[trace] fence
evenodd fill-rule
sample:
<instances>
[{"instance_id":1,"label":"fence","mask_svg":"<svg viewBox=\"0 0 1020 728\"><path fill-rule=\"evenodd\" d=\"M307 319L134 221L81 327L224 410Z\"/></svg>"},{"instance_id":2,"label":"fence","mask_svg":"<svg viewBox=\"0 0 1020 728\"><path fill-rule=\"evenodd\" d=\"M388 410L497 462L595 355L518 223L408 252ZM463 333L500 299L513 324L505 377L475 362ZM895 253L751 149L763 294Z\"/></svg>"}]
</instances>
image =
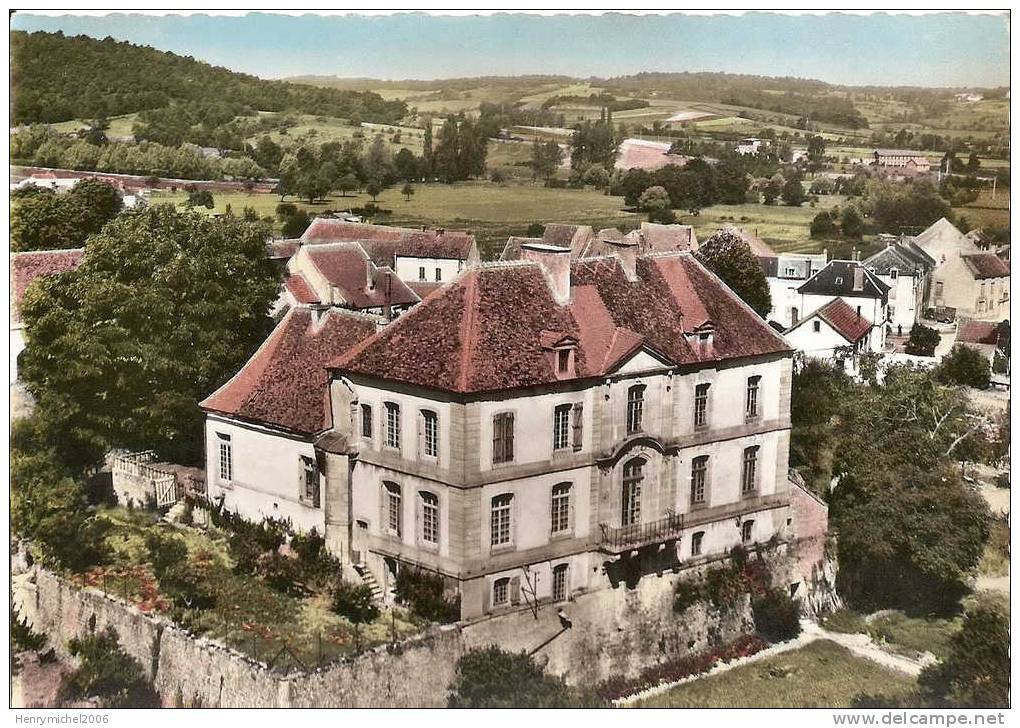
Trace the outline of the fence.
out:
<instances>
[{"instance_id":1,"label":"fence","mask_svg":"<svg viewBox=\"0 0 1020 728\"><path fill-rule=\"evenodd\" d=\"M157 508L169 507L176 503L179 497L177 479L173 472L151 465L156 459L155 453L150 450L138 452L117 454L113 459L112 468L114 491L120 501L136 500L144 504L151 498Z\"/></svg>"}]
</instances>

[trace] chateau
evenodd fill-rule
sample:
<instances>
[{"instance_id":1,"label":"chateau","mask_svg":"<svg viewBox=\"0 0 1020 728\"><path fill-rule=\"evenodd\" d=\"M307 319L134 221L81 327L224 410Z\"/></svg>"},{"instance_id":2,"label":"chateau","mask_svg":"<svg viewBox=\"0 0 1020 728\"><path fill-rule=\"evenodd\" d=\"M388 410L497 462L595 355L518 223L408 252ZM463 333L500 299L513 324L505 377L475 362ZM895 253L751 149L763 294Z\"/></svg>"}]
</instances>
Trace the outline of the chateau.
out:
<instances>
[{"instance_id":1,"label":"chateau","mask_svg":"<svg viewBox=\"0 0 1020 728\"><path fill-rule=\"evenodd\" d=\"M287 518L299 529L317 528L343 562L390 592L399 569L419 568L442 574L449 592L459 594L464 619L540 603L553 603L641 578L642 574L680 569L725 555L732 547L788 538L792 516L788 463L793 349L689 252L638 255L635 246L621 246L615 255L571 260L570 248L529 241L521 245L521 260L472 266L391 323L320 304L294 307L240 373L205 401L209 497L250 518Z\"/></svg>"}]
</instances>

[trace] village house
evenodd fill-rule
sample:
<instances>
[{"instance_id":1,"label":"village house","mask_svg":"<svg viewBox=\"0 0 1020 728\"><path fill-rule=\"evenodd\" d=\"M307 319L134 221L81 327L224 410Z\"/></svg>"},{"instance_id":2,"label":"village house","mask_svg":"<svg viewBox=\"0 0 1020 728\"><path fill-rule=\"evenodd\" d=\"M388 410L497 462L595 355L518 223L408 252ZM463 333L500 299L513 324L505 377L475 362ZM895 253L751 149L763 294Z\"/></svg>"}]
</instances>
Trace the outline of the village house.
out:
<instances>
[{"instance_id":1,"label":"village house","mask_svg":"<svg viewBox=\"0 0 1020 728\"><path fill-rule=\"evenodd\" d=\"M26 345L25 324L21 315L21 305L25 294L31 284L39 278L59 274L75 269L80 265L84 255L84 248L11 253L10 258L11 264L10 355L9 372L10 384L18 380L18 360Z\"/></svg>"},{"instance_id":2,"label":"village house","mask_svg":"<svg viewBox=\"0 0 1020 728\"><path fill-rule=\"evenodd\" d=\"M964 254L980 252L980 248L975 244L974 239L963 233L944 217L931 225L922 232L912 238L912 242L925 253L934 260L937 268L951 258Z\"/></svg>"},{"instance_id":3,"label":"village house","mask_svg":"<svg viewBox=\"0 0 1020 728\"><path fill-rule=\"evenodd\" d=\"M878 149L873 152L872 159L872 164L880 170L896 176L911 177L927 174L931 171L931 162L927 157L918 152L907 150L885 149Z\"/></svg>"},{"instance_id":4,"label":"village house","mask_svg":"<svg viewBox=\"0 0 1020 728\"><path fill-rule=\"evenodd\" d=\"M956 317L993 321L1009 318L1009 302L1010 272L1008 264L992 252L977 252L950 257L934 270L928 303L929 307L953 309Z\"/></svg>"},{"instance_id":5,"label":"village house","mask_svg":"<svg viewBox=\"0 0 1020 728\"><path fill-rule=\"evenodd\" d=\"M931 274L935 267L935 260L921 249L917 244L908 238L888 242L886 247L863 261L863 265L889 287L888 317L890 326L900 335L904 335L923 316Z\"/></svg>"},{"instance_id":6,"label":"village house","mask_svg":"<svg viewBox=\"0 0 1020 728\"><path fill-rule=\"evenodd\" d=\"M623 248L639 255L672 252L695 252L699 245L693 226L688 225L642 222L640 228L624 234L616 228L605 228L595 232L591 226L554 223L545 225L542 237L510 236L499 258L503 261L520 260L523 256L523 246L530 244L541 244L569 248L573 259L610 255Z\"/></svg>"},{"instance_id":7,"label":"village house","mask_svg":"<svg viewBox=\"0 0 1020 728\"><path fill-rule=\"evenodd\" d=\"M797 288L800 302L799 311L797 319L791 322L791 327L798 324L801 316L807 318L837 298L842 299L858 317L869 322L871 332L866 341L867 348L874 352L884 352L890 288L874 273L866 268L860 261L832 260Z\"/></svg>"},{"instance_id":8,"label":"village house","mask_svg":"<svg viewBox=\"0 0 1020 728\"><path fill-rule=\"evenodd\" d=\"M742 155L757 155L767 143L765 140L754 138L745 138L740 141L735 148L736 153Z\"/></svg>"},{"instance_id":9,"label":"village house","mask_svg":"<svg viewBox=\"0 0 1020 728\"><path fill-rule=\"evenodd\" d=\"M1000 343L1004 343L1008 352L1009 333L1008 324L1004 327L1002 322L971 320L959 321L955 344L966 346L977 351L987 358L990 366L994 365L996 351L1000 348ZM1008 367L1009 357L1003 357ZM1000 341L1001 336L1005 341Z\"/></svg>"},{"instance_id":10,"label":"village house","mask_svg":"<svg viewBox=\"0 0 1020 728\"><path fill-rule=\"evenodd\" d=\"M870 351L869 339L873 331L872 323L841 298L835 298L803 318L785 333L787 341L808 358L822 359L835 362L851 376L858 376L861 355Z\"/></svg>"},{"instance_id":11,"label":"village house","mask_svg":"<svg viewBox=\"0 0 1020 728\"><path fill-rule=\"evenodd\" d=\"M328 547L348 566L390 590L400 569L421 568L443 575L449 591L459 594L463 618L567 599L655 573L701 564L733 547L787 539L791 516L788 467L791 347L688 252L641 256L629 245L613 256L572 260L570 248L526 242L521 261L475 266L375 334L372 321L355 313L293 309L241 372L205 402L209 494L250 518L270 514L291 518L298 528L324 528Z\"/></svg>"}]
</instances>

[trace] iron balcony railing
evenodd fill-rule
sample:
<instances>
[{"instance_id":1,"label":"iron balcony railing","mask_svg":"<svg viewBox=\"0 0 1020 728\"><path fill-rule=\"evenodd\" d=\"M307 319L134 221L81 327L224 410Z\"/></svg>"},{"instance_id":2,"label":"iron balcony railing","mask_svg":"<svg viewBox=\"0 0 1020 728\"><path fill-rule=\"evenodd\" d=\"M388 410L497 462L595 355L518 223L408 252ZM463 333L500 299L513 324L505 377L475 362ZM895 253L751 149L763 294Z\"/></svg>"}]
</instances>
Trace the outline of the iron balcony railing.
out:
<instances>
[{"instance_id":1,"label":"iron balcony railing","mask_svg":"<svg viewBox=\"0 0 1020 728\"><path fill-rule=\"evenodd\" d=\"M684 520L683 514L672 514L653 522L634 524L618 527L614 527L607 524L600 524L602 537L600 543L603 549L615 552L643 547L649 545L677 539L683 530Z\"/></svg>"}]
</instances>

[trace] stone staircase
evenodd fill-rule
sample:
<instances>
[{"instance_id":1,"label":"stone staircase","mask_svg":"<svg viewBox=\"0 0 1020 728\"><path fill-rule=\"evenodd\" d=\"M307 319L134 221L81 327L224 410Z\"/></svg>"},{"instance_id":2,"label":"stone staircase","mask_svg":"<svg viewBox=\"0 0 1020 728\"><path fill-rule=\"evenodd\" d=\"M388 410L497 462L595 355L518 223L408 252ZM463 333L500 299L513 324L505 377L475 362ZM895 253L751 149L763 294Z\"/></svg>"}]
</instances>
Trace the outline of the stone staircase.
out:
<instances>
[{"instance_id":1,"label":"stone staircase","mask_svg":"<svg viewBox=\"0 0 1020 728\"><path fill-rule=\"evenodd\" d=\"M375 578L372 572L364 562L360 562L353 564L354 570L358 573L363 584L367 586L370 590L374 601L380 604L385 603L385 593Z\"/></svg>"}]
</instances>

